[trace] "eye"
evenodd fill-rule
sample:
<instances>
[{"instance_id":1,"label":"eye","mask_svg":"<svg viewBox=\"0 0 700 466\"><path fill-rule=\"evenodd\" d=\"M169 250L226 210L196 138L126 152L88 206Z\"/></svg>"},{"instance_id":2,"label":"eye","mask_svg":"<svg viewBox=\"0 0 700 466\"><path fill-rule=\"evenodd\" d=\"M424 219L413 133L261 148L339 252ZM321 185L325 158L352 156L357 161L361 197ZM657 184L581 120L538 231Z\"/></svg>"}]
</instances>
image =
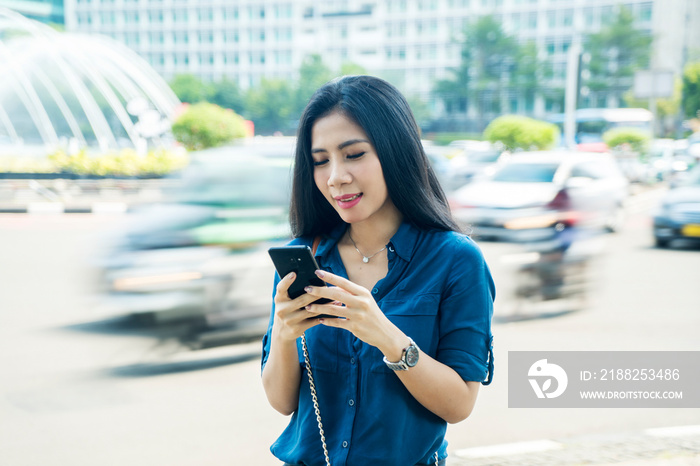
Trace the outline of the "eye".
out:
<instances>
[{"instance_id":1,"label":"eye","mask_svg":"<svg viewBox=\"0 0 700 466\"><path fill-rule=\"evenodd\" d=\"M315 159L313 162L313 166L321 166L327 163L329 161L325 160L321 160L317 161Z\"/></svg>"},{"instance_id":2,"label":"eye","mask_svg":"<svg viewBox=\"0 0 700 466\"><path fill-rule=\"evenodd\" d=\"M350 159L357 159L361 157L366 153L364 152L360 152L360 153L348 155L347 158Z\"/></svg>"}]
</instances>

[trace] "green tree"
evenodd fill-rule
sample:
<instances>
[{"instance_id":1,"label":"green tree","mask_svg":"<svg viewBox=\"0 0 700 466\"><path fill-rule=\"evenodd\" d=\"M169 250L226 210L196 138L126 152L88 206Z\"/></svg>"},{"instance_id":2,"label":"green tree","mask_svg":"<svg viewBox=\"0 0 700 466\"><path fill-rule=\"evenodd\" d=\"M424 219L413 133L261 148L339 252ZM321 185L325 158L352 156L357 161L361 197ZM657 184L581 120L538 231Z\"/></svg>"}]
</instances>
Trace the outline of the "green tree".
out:
<instances>
[{"instance_id":1,"label":"green tree","mask_svg":"<svg viewBox=\"0 0 700 466\"><path fill-rule=\"evenodd\" d=\"M344 62L341 66L339 76L354 75L364 75L368 74L366 69L360 65L352 62Z\"/></svg>"},{"instance_id":2,"label":"green tree","mask_svg":"<svg viewBox=\"0 0 700 466\"><path fill-rule=\"evenodd\" d=\"M173 136L189 150L199 150L218 146L237 138L243 138L246 134L243 118L231 110L222 108L216 105L204 101L190 106L176 119L172 126Z\"/></svg>"},{"instance_id":3,"label":"green tree","mask_svg":"<svg viewBox=\"0 0 700 466\"><path fill-rule=\"evenodd\" d=\"M682 104L684 115L688 118L700 118L700 61L698 62L687 64L684 70L682 81Z\"/></svg>"},{"instance_id":4,"label":"green tree","mask_svg":"<svg viewBox=\"0 0 700 466\"><path fill-rule=\"evenodd\" d=\"M523 96L527 99L534 99L534 94L541 86L545 63L538 59L535 43L519 44L515 38L505 33L500 23L490 16L485 16L478 19L465 30L465 38L462 46L460 66L452 70L452 78L437 82L434 91L444 103L448 113L456 112L465 113L470 104L476 106L479 115L487 121L497 115L507 111L512 98Z\"/></svg>"},{"instance_id":5,"label":"green tree","mask_svg":"<svg viewBox=\"0 0 700 466\"><path fill-rule=\"evenodd\" d=\"M245 110L245 96L241 91L237 83L227 78L226 77L212 85L212 90L209 101L224 108L232 109L241 115Z\"/></svg>"},{"instance_id":6,"label":"green tree","mask_svg":"<svg viewBox=\"0 0 700 466\"><path fill-rule=\"evenodd\" d=\"M170 83L170 86L181 102L194 103L206 101L210 99L212 92L212 86L203 82L201 79L191 74L177 74Z\"/></svg>"},{"instance_id":7,"label":"green tree","mask_svg":"<svg viewBox=\"0 0 700 466\"><path fill-rule=\"evenodd\" d=\"M630 10L621 5L617 15L597 33L588 35L584 41L584 51L591 55L587 66L591 76L582 80L582 84L588 87L594 95L598 95L598 101L602 101L606 94L612 94L618 101L622 103L623 94L632 87L635 71L648 68L652 41L652 37L634 26L634 17ZM601 104L594 101L594 106Z\"/></svg>"},{"instance_id":8,"label":"green tree","mask_svg":"<svg viewBox=\"0 0 700 466\"><path fill-rule=\"evenodd\" d=\"M429 121L431 116L429 108L427 103L418 96L410 96L406 99L419 126L423 125Z\"/></svg>"},{"instance_id":9,"label":"green tree","mask_svg":"<svg viewBox=\"0 0 700 466\"><path fill-rule=\"evenodd\" d=\"M306 56L301 66L299 72L299 79L297 83L294 113L299 116L315 91L324 84L332 79L334 76L329 67L323 63L321 56L317 54Z\"/></svg>"},{"instance_id":10,"label":"green tree","mask_svg":"<svg viewBox=\"0 0 700 466\"><path fill-rule=\"evenodd\" d=\"M296 113L295 102L295 89L285 80L271 80L263 79L258 86L252 88L247 92L245 105L246 109L245 116L254 122L256 133L265 134L272 134L278 131L285 133L291 133L294 128L294 120L300 116Z\"/></svg>"}]
</instances>

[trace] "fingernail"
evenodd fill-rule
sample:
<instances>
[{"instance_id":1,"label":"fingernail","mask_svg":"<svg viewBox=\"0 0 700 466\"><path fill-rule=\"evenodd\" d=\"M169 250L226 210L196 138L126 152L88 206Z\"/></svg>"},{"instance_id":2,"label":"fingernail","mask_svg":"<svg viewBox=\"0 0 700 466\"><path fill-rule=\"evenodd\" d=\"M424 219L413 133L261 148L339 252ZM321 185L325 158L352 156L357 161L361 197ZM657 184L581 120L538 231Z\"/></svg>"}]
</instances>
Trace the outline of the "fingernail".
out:
<instances>
[{"instance_id":1,"label":"fingernail","mask_svg":"<svg viewBox=\"0 0 700 466\"><path fill-rule=\"evenodd\" d=\"M312 290L313 289L309 286L308 286L304 288L305 292L310 293Z\"/></svg>"},{"instance_id":2,"label":"fingernail","mask_svg":"<svg viewBox=\"0 0 700 466\"><path fill-rule=\"evenodd\" d=\"M317 276L321 278L324 277L325 273L322 270L318 269L320 270L316 270L315 273Z\"/></svg>"},{"instance_id":3,"label":"fingernail","mask_svg":"<svg viewBox=\"0 0 700 466\"><path fill-rule=\"evenodd\" d=\"M310 305L306 305L304 309L308 311L312 308L311 307Z\"/></svg>"},{"instance_id":4,"label":"fingernail","mask_svg":"<svg viewBox=\"0 0 700 466\"><path fill-rule=\"evenodd\" d=\"M291 280L292 279L296 278L296 276L295 272L291 272L288 276Z\"/></svg>"}]
</instances>

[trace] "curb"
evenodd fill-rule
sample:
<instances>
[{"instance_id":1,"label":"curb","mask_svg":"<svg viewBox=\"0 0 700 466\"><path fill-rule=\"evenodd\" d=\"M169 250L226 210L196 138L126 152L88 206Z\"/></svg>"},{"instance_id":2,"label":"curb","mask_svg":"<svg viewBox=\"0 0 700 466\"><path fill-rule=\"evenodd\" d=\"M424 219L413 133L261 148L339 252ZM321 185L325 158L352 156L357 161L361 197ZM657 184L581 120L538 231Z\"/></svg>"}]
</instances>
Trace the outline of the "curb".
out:
<instances>
[{"instance_id":1,"label":"curb","mask_svg":"<svg viewBox=\"0 0 700 466\"><path fill-rule=\"evenodd\" d=\"M89 204L81 205L77 204L73 205L69 205L59 202L35 202L16 206L8 205L4 206L0 205L0 213L49 215L56 214L122 214L128 212L129 208L129 204L122 202L96 202Z\"/></svg>"}]
</instances>

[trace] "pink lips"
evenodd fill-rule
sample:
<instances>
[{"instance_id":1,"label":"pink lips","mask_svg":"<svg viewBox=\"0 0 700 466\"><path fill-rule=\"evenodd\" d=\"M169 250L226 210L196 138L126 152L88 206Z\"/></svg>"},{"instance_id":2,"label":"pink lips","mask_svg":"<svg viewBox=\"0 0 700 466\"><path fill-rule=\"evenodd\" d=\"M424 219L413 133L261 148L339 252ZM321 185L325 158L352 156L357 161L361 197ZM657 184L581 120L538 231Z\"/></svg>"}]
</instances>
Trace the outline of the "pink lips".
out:
<instances>
[{"instance_id":1,"label":"pink lips","mask_svg":"<svg viewBox=\"0 0 700 466\"><path fill-rule=\"evenodd\" d=\"M359 203L362 197L362 193L353 194L338 196L334 198L337 202L338 206L343 209L348 209L353 207Z\"/></svg>"}]
</instances>

